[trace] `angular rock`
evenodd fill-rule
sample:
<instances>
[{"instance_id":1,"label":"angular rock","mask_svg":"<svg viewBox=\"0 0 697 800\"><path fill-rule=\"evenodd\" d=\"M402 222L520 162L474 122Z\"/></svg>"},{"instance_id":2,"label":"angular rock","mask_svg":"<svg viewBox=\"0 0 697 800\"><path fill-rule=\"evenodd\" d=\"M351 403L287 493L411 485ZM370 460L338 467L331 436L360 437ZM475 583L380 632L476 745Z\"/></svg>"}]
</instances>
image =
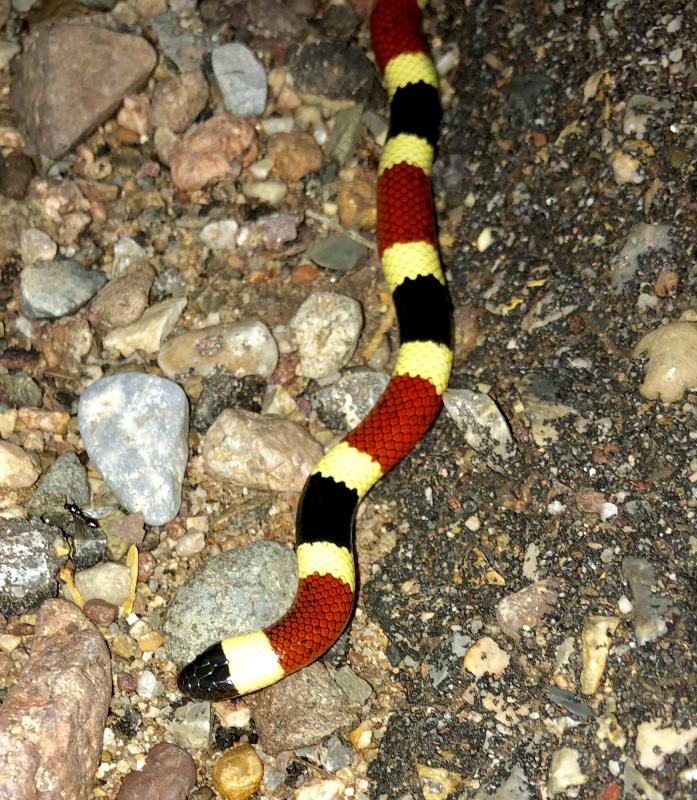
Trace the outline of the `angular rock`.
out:
<instances>
[{"instance_id":1,"label":"angular rock","mask_svg":"<svg viewBox=\"0 0 697 800\"><path fill-rule=\"evenodd\" d=\"M73 520L70 511L65 507L65 503L73 503L80 507L89 504L90 494L85 468L80 462L75 453L68 451L57 458L38 483L27 509L30 515L46 520L52 525L64 528Z\"/></svg>"},{"instance_id":2,"label":"angular rock","mask_svg":"<svg viewBox=\"0 0 697 800\"><path fill-rule=\"evenodd\" d=\"M99 762L112 685L110 654L102 636L75 605L59 600L49 600L43 605L36 621L32 650L17 683L10 691L0 711L0 797L15 800L47 800L51 798L70 798L74 800L91 799L95 771Z\"/></svg>"},{"instance_id":3,"label":"angular rock","mask_svg":"<svg viewBox=\"0 0 697 800\"><path fill-rule=\"evenodd\" d=\"M25 488L33 485L39 476L39 471L30 456L20 447L10 442L0 441L0 487L19 488Z\"/></svg>"},{"instance_id":4,"label":"angular rock","mask_svg":"<svg viewBox=\"0 0 697 800\"><path fill-rule=\"evenodd\" d=\"M167 128L173 132L179 133L185 130L196 118L205 107L209 94L209 87L203 74L200 70L196 69L157 84L153 94L150 116L153 126Z\"/></svg>"},{"instance_id":5,"label":"angular rock","mask_svg":"<svg viewBox=\"0 0 697 800\"><path fill-rule=\"evenodd\" d=\"M80 398L78 409L78 424L88 455L122 506L130 512L142 511L147 525L165 524L177 514L181 501L181 488L188 457L188 402L182 389L171 381L142 373L126 373L100 379L89 386Z\"/></svg>"},{"instance_id":6,"label":"angular rock","mask_svg":"<svg viewBox=\"0 0 697 800\"><path fill-rule=\"evenodd\" d=\"M55 597L58 588L57 574L66 561L70 551L59 529L41 522L15 519L0 519L0 613L8 616L25 612L38 607L44 599Z\"/></svg>"},{"instance_id":7,"label":"angular rock","mask_svg":"<svg viewBox=\"0 0 697 800\"><path fill-rule=\"evenodd\" d=\"M150 307L145 311L140 319L126 326L112 329L104 338L103 343L107 349L117 351L126 358L138 350L149 353L158 351L162 340L174 327L187 302L186 298L170 298Z\"/></svg>"},{"instance_id":8,"label":"angular rock","mask_svg":"<svg viewBox=\"0 0 697 800\"><path fill-rule=\"evenodd\" d=\"M226 110L233 114L244 117L259 116L264 112L267 96L267 85L264 67L248 47L238 42L231 42L216 47L212 54L212 67L219 87L223 97Z\"/></svg>"},{"instance_id":9,"label":"angular rock","mask_svg":"<svg viewBox=\"0 0 697 800\"><path fill-rule=\"evenodd\" d=\"M40 267L26 267L21 274L21 311L28 319L57 318L73 313L86 303L107 281L106 275L99 271L86 269L73 261L56 261Z\"/></svg>"},{"instance_id":10,"label":"angular rock","mask_svg":"<svg viewBox=\"0 0 697 800\"><path fill-rule=\"evenodd\" d=\"M26 40L24 53L19 59L11 90L11 103L42 154L55 159L66 153L117 109L124 96L134 91L145 81L155 67L156 55L152 47L142 38L134 35L118 33L97 26L60 24L40 29Z\"/></svg>"}]
</instances>

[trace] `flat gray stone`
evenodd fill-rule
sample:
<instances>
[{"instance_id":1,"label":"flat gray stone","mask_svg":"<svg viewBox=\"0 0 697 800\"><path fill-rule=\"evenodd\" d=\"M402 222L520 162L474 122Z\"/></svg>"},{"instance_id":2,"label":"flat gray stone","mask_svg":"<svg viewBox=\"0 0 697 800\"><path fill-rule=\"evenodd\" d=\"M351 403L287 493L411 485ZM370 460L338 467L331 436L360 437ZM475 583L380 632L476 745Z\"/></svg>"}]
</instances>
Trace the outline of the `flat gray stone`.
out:
<instances>
[{"instance_id":1,"label":"flat gray stone","mask_svg":"<svg viewBox=\"0 0 697 800\"><path fill-rule=\"evenodd\" d=\"M267 98L267 85L264 67L248 47L241 43L231 42L216 47L212 54L212 67L219 87L222 93L226 110L238 116L259 116L264 112Z\"/></svg>"},{"instance_id":2,"label":"flat gray stone","mask_svg":"<svg viewBox=\"0 0 697 800\"><path fill-rule=\"evenodd\" d=\"M21 272L21 289L20 300L22 313L30 319L52 318L56 319L75 312L92 298L105 284L107 280L105 273L84 268L74 261L55 261L44 266L28 267Z\"/></svg>"}]
</instances>

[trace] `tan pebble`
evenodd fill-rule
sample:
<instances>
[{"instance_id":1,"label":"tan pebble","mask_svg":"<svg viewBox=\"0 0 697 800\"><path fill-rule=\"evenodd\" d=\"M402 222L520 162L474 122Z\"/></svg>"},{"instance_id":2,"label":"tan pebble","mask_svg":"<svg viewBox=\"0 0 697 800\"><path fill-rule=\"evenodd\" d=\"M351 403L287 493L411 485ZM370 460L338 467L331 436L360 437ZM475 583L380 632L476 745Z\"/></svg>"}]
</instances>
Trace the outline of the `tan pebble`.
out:
<instances>
[{"instance_id":1,"label":"tan pebble","mask_svg":"<svg viewBox=\"0 0 697 800\"><path fill-rule=\"evenodd\" d=\"M15 429L17 418L17 409L7 409L0 411L0 435L4 438L10 435Z\"/></svg>"},{"instance_id":2,"label":"tan pebble","mask_svg":"<svg viewBox=\"0 0 697 800\"><path fill-rule=\"evenodd\" d=\"M113 655L123 658L129 659L132 658L135 652L135 646L131 639L123 635L117 635L111 642L110 648Z\"/></svg>"},{"instance_id":3,"label":"tan pebble","mask_svg":"<svg viewBox=\"0 0 697 800\"><path fill-rule=\"evenodd\" d=\"M123 100L123 104L117 115L117 122L124 128L140 136L147 134L150 128L149 114L150 104L149 100L144 94L138 94L134 95L127 95Z\"/></svg>"},{"instance_id":4,"label":"tan pebble","mask_svg":"<svg viewBox=\"0 0 697 800\"><path fill-rule=\"evenodd\" d=\"M296 800L339 800L343 795L345 787L343 783L336 779L315 781L302 787L296 795Z\"/></svg>"},{"instance_id":5,"label":"tan pebble","mask_svg":"<svg viewBox=\"0 0 697 800\"><path fill-rule=\"evenodd\" d=\"M610 638L619 625L618 617L590 616L584 625L582 636L582 669L580 679L581 691L587 695L594 694L599 685L606 663L609 651Z\"/></svg>"},{"instance_id":6,"label":"tan pebble","mask_svg":"<svg viewBox=\"0 0 697 800\"><path fill-rule=\"evenodd\" d=\"M33 485L39 476L39 472L30 456L17 445L7 442L0 442L0 487L17 488L25 488Z\"/></svg>"},{"instance_id":7,"label":"tan pebble","mask_svg":"<svg viewBox=\"0 0 697 800\"><path fill-rule=\"evenodd\" d=\"M137 642L140 649L144 652L152 652L161 647L164 641L163 637L157 631L151 631L138 638Z\"/></svg>"},{"instance_id":8,"label":"tan pebble","mask_svg":"<svg viewBox=\"0 0 697 800\"><path fill-rule=\"evenodd\" d=\"M263 777L263 765L252 746L248 744L240 744L226 751L214 766L212 777L214 788L227 800L246 800L257 790Z\"/></svg>"},{"instance_id":9,"label":"tan pebble","mask_svg":"<svg viewBox=\"0 0 697 800\"><path fill-rule=\"evenodd\" d=\"M601 740L606 740L615 746L621 749L625 747L627 741L626 736L615 715L611 713L605 713L597 720L597 737Z\"/></svg>"},{"instance_id":10,"label":"tan pebble","mask_svg":"<svg viewBox=\"0 0 697 800\"><path fill-rule=\"evenodd\" d=\"M463 667L478 678L486 674L497 676L501 675L506 669L510 661L510 656L491 638L487 636L481 638L467 650L464 658Z\"/></svg>"},{"instance_id":11,"label":"tan pebble","mask_svg":"<svg viewBox=\"0 0 697 800\"><path fill-rule=\"evenodd\" d=\"M0 634L0 653L10 654L21 644L21 637L13 634L6 633L4 634Z\"/></svg>"},{"instance_id":12,"label":"tan pebble","mask_svg":"<svg viewBox=\"0 0 697 800\"><path fill-rule=\"evenodd\" d=\"M675 402L682 399L686 390L697 386L697 326L687 321L676 321L661 326L644 336L634 348L633 354L635 358L646 352L649 358L644 382L638 387L641 394L648 399L660 399L663 403Z\"/></svg>"},{"instance_id":13,"label":"tan pebble","mask_svg":"<svg viewBox=\"0 0 697 800\"><path fill-rule=\"evenodd\" d=\"M655 283L654 291L658 297L665 297L673 291L677 286L679 282L679 275L673 271L662 271L658 276Z\"/></svg>"},{"instance_id":14,"label":"tan pebble","mask_svg":"<svg viewBox=\"0 0 697 800\"><path fill-rule=\"evenodd\" d=\"M637 184L643 182L643 176L639 173L640 163L638 159L617 149L611 156L610 161L615 178L618 183L630 183Z\"/></svg>"},{"instance_id":15,"label":"tan pebble","mask_svg":"<svg viewBox=\"0 0 697 800\"><path fill-rule=\"evenodd\" d=\"M339 189L338 202L339 217L341 224L347 228L352 228L356 227L368 230L375 230L377 218L375 195L375 181L369 177L360 177L356 176L351 180L342 181Z\"/></svg>"},{"instance_id":16,"label":"tan pebble","mask_svg":"<svg viewBox=\"0 0 697 800\"><path fill-rule=\"evenodd\" d=\"M49 411L42 409L27 407L21 407L18 411L18 419L24 426L28 428L61 435L65 434L71 416L67 412L59 411Z\"/></svg>"},{"instance_id":17,"label":"tan pebble","mask_svg":"<svg viewBox=\"0 0 697 800\"><path fill-rule=\"evenodd\" d=\"M271 135L267 150L267 156L274 161L273 174L284 181L295 181L299 180L309 173L318 170L322 163L322 151L310 134L302 132L282 132Z\"/></svg>"}]
</instances>

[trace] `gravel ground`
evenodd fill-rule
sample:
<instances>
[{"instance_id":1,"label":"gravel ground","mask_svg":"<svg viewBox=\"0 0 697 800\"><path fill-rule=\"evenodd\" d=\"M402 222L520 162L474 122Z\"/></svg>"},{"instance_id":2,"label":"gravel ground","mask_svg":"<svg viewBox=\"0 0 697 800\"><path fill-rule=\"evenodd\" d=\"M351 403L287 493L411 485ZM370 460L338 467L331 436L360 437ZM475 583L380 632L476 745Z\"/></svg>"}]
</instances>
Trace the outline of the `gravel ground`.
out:
<instances>
[{"instance_id":1,"label":"gravel ground","mask_svg":"<svg viewBox=\"0 0 697 800\"><path fill-rule=\"evenodd\" d=\"M448 409L411 456L374 488L359 512L356 529L361 591L353 624L297 695L218 707L214 715L185 703L174 687L175 666L157 635L178 587L209 557L263 538L291 543L297 493L268 492L251 483L242 491L204 471L203 441L215 413L194 411L181 511L166 526L148 525L140 542L140 594L129 618L92 615L110 646L115 683L94 797L114 797L121 780L157 742L174 741L193 755L199 775L190 800L212 798L212 770L222 751L244 744L244 770L251 775L260 756L266 772L258 795L270 798L497 798L688 798L697 796L696 609L697 404L682 385L697 386L695 227L697 216L697 34L692 3L567 2L444 2L431 3L426 26L443 79L444 117L434 180L441 240L455 313L456 357ZM83 229L71 242L59 225L42 225L35 194L15 199L25 227L45 228L85 266L110 259L116 241L127 235L145 249L155 282L148 303L185 296L189 304L173 331L254 318L264 321L281 346L276 371L235 383L227 403L258 412L266 382L285 386L285 412L325 444L332 438L330 415L313 412L320 383L296 375L299 358L286 328L305 298L317 291L338 292L361 301L364 325L355 355L345 368L388 364L396 339L383 284L369 250L350 272L314 268L304 255L327 218L336 225L337 184L370 185L380 145L364 130L342 175L327 157L270 206L241 196L233 178L201 191L175 188L151 135L135 139L111 120L86 139L91 151L109 164L123 191L136 182L130 201L107 204L107 220ZM18 252L3 253L4 366L28 373L40 388L44 408L69 414L65 432L45 436L40 448L21 424L2 435L35 454L37 475L65 450L85 455L75 422L78 396L97 372L162 371L153 352L120 357L94 343L67 363L83 334L74 319L104 337L90 306L50 323L21 320ZM204 254L197 238L204 223L231 215L242 225L272 211L306 216L296 235L275 250ZM322 736L284 750L291 724L324 690L322 681L346 664L363 680L344 690L353 704ZM28 655L35 614L0 616L0 701L7 695ZM288 45L280 34L261 45L268 69L298 61L309 32L301 30ZM640 342L646 334L678 322L677 335L652 356L653 380ZM21 516L34 491L28 485L1 490L5 514ZM475 412L480 438L476 442L461 405L486 394L496 403L489 418ZM225 39L239 4L227 3L219 18L205 2L197 12ZM366 109L384 115L384 98L375 87L359 86ZM116 503L90 470L93 507ZM193 408L206 382L196 376L180 381ZM70 181L80 170L70 154L56 173ZM40 4L46 16L71 14L69 3ZM342 104L323 105L327 130L338 120ZM134 15L142 24L148 3L119 3ZM18 14L11 33L21 43L28 22ZM368 223L353 243L370 244L373 234ZM126 564L110 543L106 558ZM199 122L221 101L214 93ZM367 48L365 27L359 27L358 48ZM292 115L276 97L277 115Z\"/></svg>"}]
</instances>

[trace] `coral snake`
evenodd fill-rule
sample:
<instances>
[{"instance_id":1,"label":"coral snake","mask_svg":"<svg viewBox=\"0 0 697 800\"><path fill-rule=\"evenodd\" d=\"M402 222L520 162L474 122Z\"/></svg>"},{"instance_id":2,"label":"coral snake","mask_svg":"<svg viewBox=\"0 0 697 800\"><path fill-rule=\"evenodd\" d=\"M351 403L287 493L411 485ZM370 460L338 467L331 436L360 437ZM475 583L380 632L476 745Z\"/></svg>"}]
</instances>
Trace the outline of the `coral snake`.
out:
<instances>
[{"instance_id":1,"label":"coral snake","mask_svg":"<svg viewBox=\"0 0 697 800\"><path fill-rule=\"evenodd\" d=\"M353 548L353 530L356 508L369 489L413 448L429 428L440 410L452 363L450 302L438 254L430 175L441 116L437 75L422 32L422 9L428 0L378 0L370 19L373 51L387 88L390 105L390 129L379 163L377 188L378 246L385 278L391 290L400 330L400 346L391 379L383 395L364 421L340 443L328 451L314 467L305 484L298 507L296 537L299 584L294 603L284 617L265 630L227 638L211 646L181 670L177 681L182 692L192 698L215 700L237 697L267 686L314 661L331 647L344 629L353 610L356 583Z\"/></svg>"}]
</instances>

